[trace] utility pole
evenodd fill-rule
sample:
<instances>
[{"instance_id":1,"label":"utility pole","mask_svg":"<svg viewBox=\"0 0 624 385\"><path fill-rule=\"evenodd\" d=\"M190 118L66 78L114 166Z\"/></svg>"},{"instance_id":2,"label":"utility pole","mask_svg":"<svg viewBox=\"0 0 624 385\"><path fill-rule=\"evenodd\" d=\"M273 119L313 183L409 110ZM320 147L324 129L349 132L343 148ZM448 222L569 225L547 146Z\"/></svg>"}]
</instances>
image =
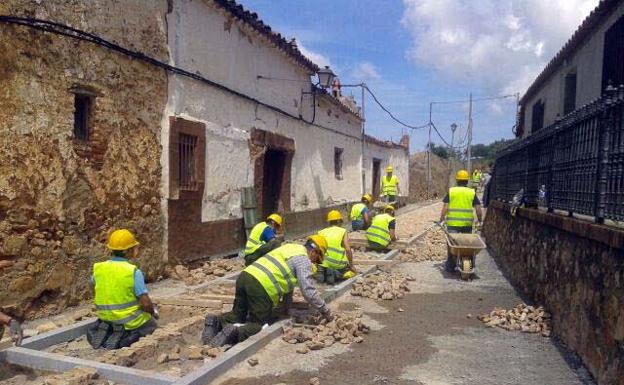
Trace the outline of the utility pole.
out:
<instances>
[{"instance_id":1,"label":"utility pole","mask_svg":"<svg viewBox=\"0 0 624 385\"><path fill-rule=\"evenodd\" d=\"M430 190L431 174L430 158L431 144L431 136L432 114L432 110L433 102L430 102L429 115L429 133L427 147L427 176L426 195L426 199L429 199Z\"/></svg>"},{"instance_id":2,"label":"utility pole","mask_svg":"<svg viewBox=\"0 0 624 385\"><path fill-rule=\"evenodd\" d=\"M467 155L467 171L472 174L471 163L471 154L472 132L473 127L472 118L472 93L470 93L469 102L469 111L468 124Z\"/></svg>"},{"instance_id":3,"label":"utility pole","mask_svg":"<svg viewBox=\"0 0 624 385\"><path fill-rule=\"evenodd\" d=\"M362 82L360 85L361 91L361 107L362 129L362 136L361 143L362 147L361 154L361 169L362 189L361 193L362 195L366 193L365 162L365 90L366 84Z\"/></svg>"}]
</instances>

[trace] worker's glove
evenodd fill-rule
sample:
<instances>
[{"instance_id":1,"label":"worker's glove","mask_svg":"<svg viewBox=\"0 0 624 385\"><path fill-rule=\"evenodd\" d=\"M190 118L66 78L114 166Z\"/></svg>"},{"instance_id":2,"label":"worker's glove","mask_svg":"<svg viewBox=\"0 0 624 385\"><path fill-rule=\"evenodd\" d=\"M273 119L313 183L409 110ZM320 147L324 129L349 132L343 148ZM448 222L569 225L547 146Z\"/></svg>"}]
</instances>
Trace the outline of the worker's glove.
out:
<instances>
[{"instance_id":1,"label":"worker's glove","mask_svg":"<svg viewBox=\"0 0 624 385\"><path fill-rule=\"evenodd\" d=\"M11 319L9 323L9 332L12 340L15 345L16 346L20 346L23 338L23 331L22 327L20 323L14 319Z\"/></svg>"}]
</instances>

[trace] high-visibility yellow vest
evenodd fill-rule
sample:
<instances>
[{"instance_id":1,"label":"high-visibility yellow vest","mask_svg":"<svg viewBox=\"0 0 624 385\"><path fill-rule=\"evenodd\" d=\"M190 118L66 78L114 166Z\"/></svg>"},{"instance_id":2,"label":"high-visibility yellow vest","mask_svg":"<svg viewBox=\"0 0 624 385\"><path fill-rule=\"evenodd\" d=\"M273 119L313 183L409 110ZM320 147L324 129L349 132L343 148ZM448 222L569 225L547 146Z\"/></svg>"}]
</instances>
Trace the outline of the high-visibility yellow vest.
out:
<instances>
[{"instance_id":1,"label":"high-visibility yellow vest","mask_svg":"<svg viewBox=\"0 0 624 385\"><path fill-rule=\"evenodd\" d=\"M397 193L398 179L396 175L392 175L392 176L389 180L386 175L382 177L382 187L383 195L396 195Z\"/></svg>"},{"instance_id":2,"label":"high-visibility yellow vest","mask_svg":"<svg viewBox=\"0 0 624 385\"><path fill-rule=\"evenodd\" d=\"M394 220L394 217L387 213L384 213L374 216L371 225L367 230L366 236L369 241L379 244L384 247L390 244L391 240L390 234L389 227L390 222Z\"/></svg>"},{"instance_id":3,"label":"high-visibility yellow vest","mask_svg":"<svg viewBox=\"0 0 624 385\"><path fill-rule=\"evenodd\" d=\"M473 208L473 203L475 196L475 190L471 188L459 186L449 188L449 200L446 221L448 227L469 227L473 226L474 217Z\"/></svg>"},{"instance_id":4,"label":"high-visibility yellow vest","mask_svg":"<svg viewBox=\"0 0 624 385\"><path fill-rule=\"evenodd\" d=\"M243 270L253 276L263 287L275 306L277 306L284 296L293 291L298 282L287 263L288 259L298 256L303 256L308 257L307 251L304 246L296 244L284 244L260 258Z\"/></svg>"},{"instance_id":5,"label":"high-visibility yellow vest","mask_svg":"<svg viewBox=\"0 0 624 385\"><path fill-rule=\"evenodd\" d=\"M352 206L352 207L350 215L350 218L352 221L357 220L363 220L362 210L367 207L364 203L357 203Z\"/></svg>"},{"instance_id":6,"label":"high-visibility yellow vest","mask_svg":"<svg viewBox=\"0 0 624 385\"><path fill-rule=\"evenodd\" d=\"M265 222L260 222L253 227L249 235L245 248L245 255L249 255L256 251L260 246L266 243L266 242L259 240L263 232L269 225Z\"/></svg>"},{"instance_id":7,"label":"high-visibility yellow vest","mask_svg":"<svg viewBox=\"0 0 624 385\"><path fill-rule=\"evenodd\" d=\"M110 323L123 325L126 330L132 330L141 326L151 319L151 315L142 310L134 293L134 274L137 267L130 263L125 261L108 261L95 263L93 267L93 275L95 283L95 301L96 312L99 319Z\"/></svg>"},{"instance_id":8,"label":"high-visibility yellow vest","mask_svg":"<svg viewBox=\"0 0 624 385\"><path fill-rule=\"evenodd\" d=\"M338 270L341 270L348 267L348 259L346 255L346 251L342 245L346 233L346 229L338 226L332 226L319 231L319 234L325 237L327 241L327 251L321 266L327 267Z\"/></svg>"},{"instance_id":9,"label":"high-visibility yellow vest","mask_svg":"<svg viewBox=\"0 0 624 385\"><path fill-rule=\"evenodd\" d=\"M479 172L475 171L472 176L473 182L478 182L476 183L480 182L481 176L481 174Z\"/></svg>"}]
</instances>

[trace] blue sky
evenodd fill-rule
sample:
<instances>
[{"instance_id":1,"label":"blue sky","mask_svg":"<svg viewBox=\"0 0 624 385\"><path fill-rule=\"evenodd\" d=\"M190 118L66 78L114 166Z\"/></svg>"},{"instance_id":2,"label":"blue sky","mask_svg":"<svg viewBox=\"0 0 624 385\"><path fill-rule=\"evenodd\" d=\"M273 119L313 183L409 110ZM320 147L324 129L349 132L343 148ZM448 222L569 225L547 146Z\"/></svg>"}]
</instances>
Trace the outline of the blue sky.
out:
<instances>
[{"instance_id":1,"label":"blue sky","mask_svg":"<svg viewBox=\"0 0 624 385\"><path fill-rule=\"evenodd\" d=\"M329 64L344 84L366 82L383 104L402 120L411 125L421 125L428 121L430 101L465 100L471 92L475 98L522 93L552 56L557 52L582 20L597 5L597 0L562 0L545 2L541 0L317 0L239 0L247 9L257 12L263 20L288 38L295 37L302 51L319 65ZM513 137L511 130L515 120L515 97L500 100L475 102L473 106L474 143L488 143L496 139ZM424 149L428 138L428 130L408 130L395 123L366 96L366 132L380 138L398 140L405 131L411 134L412 151ZM467 103L434 104L432 119L446 140L450 141L450 124L455 122L461 127L455 138L463 138L467 120ZM360 89L343 89L343 94L354 94L360 101ZM441 145L441 139L432 132L432 141Z\"/></svg>"}]
</instances>

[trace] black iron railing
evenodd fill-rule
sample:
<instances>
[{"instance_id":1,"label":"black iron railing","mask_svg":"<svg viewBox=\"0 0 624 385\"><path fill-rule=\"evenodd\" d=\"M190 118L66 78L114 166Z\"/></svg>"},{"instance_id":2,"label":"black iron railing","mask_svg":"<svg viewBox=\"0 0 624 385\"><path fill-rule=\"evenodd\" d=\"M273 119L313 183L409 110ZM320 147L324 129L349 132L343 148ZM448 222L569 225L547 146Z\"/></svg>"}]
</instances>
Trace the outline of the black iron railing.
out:
<instances>
[{"instance_id":1,"label":"black iron railing","mask_svg":"<svg viewBox=\"0 0 624 385\"><path fill-rule=\"evenodd\" d=\"M596 222L601 223L606 219L624 221L624 84L617 88L609 86L602 97L574 111L525 139L515 142L497 155L491 195L499 200L510 201L519 190L524 189L524 197L527 205L536 207L540 202L551 211L556 209L595 217Z\"/></svg>"}]
</instances>

